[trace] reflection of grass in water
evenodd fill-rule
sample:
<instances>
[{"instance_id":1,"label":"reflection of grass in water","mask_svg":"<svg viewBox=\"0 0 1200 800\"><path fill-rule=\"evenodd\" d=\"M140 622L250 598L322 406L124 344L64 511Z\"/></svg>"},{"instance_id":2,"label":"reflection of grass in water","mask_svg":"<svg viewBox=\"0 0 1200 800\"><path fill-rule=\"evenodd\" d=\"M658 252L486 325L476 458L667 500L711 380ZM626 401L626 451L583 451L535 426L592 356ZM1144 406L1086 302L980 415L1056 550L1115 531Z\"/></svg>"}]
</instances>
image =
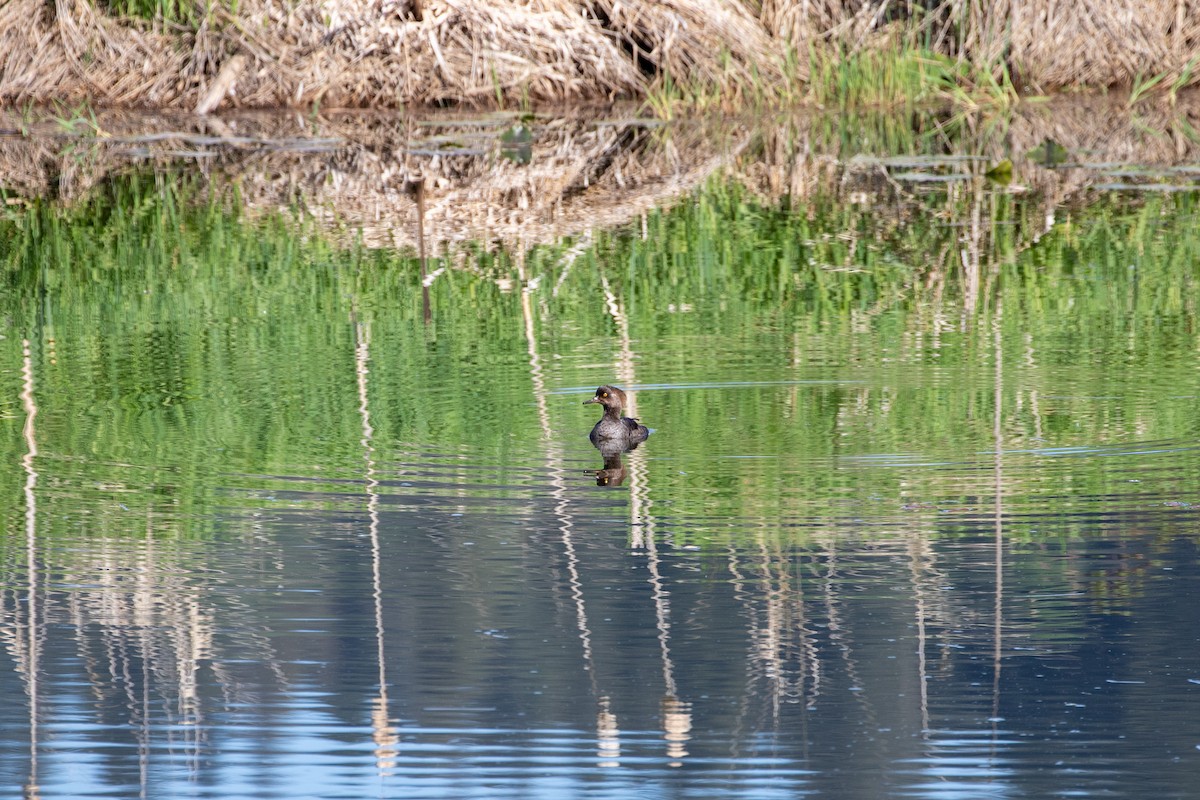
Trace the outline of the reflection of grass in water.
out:
<instances>
[{"instance_id":1,"label":"reflection of grass in water","mask_svg":"<svg viewBox=\"0 0 1200 800\"><path fill-rule=\"evenodd\" d=\"M165 177L134 177L109 184L108 189L68 215L41 205L13 226L21 242L6 256L24 262L9 273L8 299L17 302L22 325L40 344L36 389L44 408L39 427L47 457L61 459L69 495L90 493L93 483L118 497L134 518L144 512L176 520L200 513L181 528L195 532L205 518L218 477L230 470L268 472L309 460L288 440L333 444L317 461L335 461L336 440L352 441L350 424L335 408L353 397L352 384L342 390L294 368L309 351L319 352L328 344L329 330L289 326L275 315L302 297L315 308L340 302L341 282L327 269L331 252L313 237L300 246L294 232L273 221L254 226L238 219L222 201L195 203L186 180L180 187ZM271 376L270 390L247 379L253 372ZM115 502L95 507L127 518ZM311 414L287 413L303 403Z\"/></svg>"},{"instance_id":2,"label":"reflection of grass in water","mask_svg":"<svg viewBox=\"0 0 1200 800\"><path fill-rule=\"evenodd\" d=\"M1103 197L1048 231L1039 201L981 190L913 195L891 204L856 205L819 191L802 210L764 206L732 182L714 180L689 204L647 217L647 237L620 232L601 236L559 285L561 247L538 247L525 261L529 276L543 278L533 296L538 340L551 386L585 385L606 356L612 321L601 304L600 270L629 314L645 382L779 380L833 376L862 383L748 388L737 399L737 420L713 426L711 392L665 392L653 398L651 424L704 432L709 452L780 457L729 461L710 471L650 457L645 463L655 487L680 489L673 512L772 519L837 510L847 497L925 500L946 488L933 473L828 468L840 454L976 454L993 441L993 358L1004 363L1001 418L1005 446L1071 446L1195 434L1188 402L1148 400L1164 386L1174 394L1194 394L1195 261L1200 257L1195 196ZM373 320L375 336L370 387L373 422L381 447L420 442L443 449L470 443L469 463L497 465L490 480L504 497L504 468L538 461L541 447L527 429L528 347L519 324L520 289L506 293L495 278L515 276L511 255L477 252L433 283L434 323L423 326L416 261L386 251L336 250L303 222L242 219L227 200L205 199L188 180L129 175L70 211L39 204L0 223L5 286L0 302L15 332L1 344L12 390L21 334L35 340L40 443L64 507L87 497L97 528L120 534L134 517L154 516L166 530L204 534L212 508L254 501L218 494L232 474L357 478L362 461L351 315ZM972 235L982 264L974 315L964 313L969 284L961 253ZM1105 466L1080 470L1081 492L1100 494L1123 478ZM8 464L19 460L21 416L14 408L3 417ZM573 403L549 406L556 430L586 427ZM9 471L1 478L16 498L20 476ZM679 451L701 466L704 452ZM585 349L595 357L554 359ZM900 481L918 481L901 497ZM482 478L463 472L463 486Z\"/></svg>"},{"instance_id":3,"label":"reflection of grass in water","mask_svg":"<svg viewBox=\"0 0 1200 800\"><path fill-rule=\"evenodd\" d=\"M729 348L731 357L760 351L760 363L782 371L796 359L809 376L826 361L841 365L835 374L863 377L868 387L812 387L781 407L779 391L752 397L697 393L668 396L657 403L657 413L676 429L705 431L694 461L703 465L706 452L745 453L763 447L792 458L792 464L743 462L738 469L691 469L684 480L663 469L659 489L702 485L701 499L757 517L788 519L834 511L829 498L897 497L902 482L909 498L942 498L951 486L936 472L861 471L851 475L818 463L807 469L804 458L832 458L846 452L974 453L994 439L993 359L1004 361L1001 428L1006 446L1038 440L1087 443L1195 435L1189 400L1159 401L1154 393L1195 394L1195 357L1187 344L1194 317L1195 196L1161 196L1135 201L1110 196L1043 236L1043 215L1008 195L985 195L984 270L975 317L962 315L967 288L961 261L963 228L940 223L946 198L919 198L903 225L878 225L880 211L818 199L797 215L762 207L727 183L706 191L695 204L649 220L649 237L617 237L599 244L609 262L629 266L611 273L624 296L640 297L632 320L639 331L669 326L670 335L699 337L716 348L731 344L711 332L743 340ZM1119 464L1078 465L1071 491L1096 494L1129 490ZM668 354L646 359L643 369L657 380L671 379L653 370L693 367L695 354L683 354L677 367ZM695 315L662 315L666 286L671 300L695 303ZM714 409L736 401L736 420L713 419ZM969 220L970 196L950 217ZM977 505L968 488L952 503ZM992 324L1000 325L1000 352L996 353ZM705 364L722 364L719 348ZM1096 402L1116 390L1119 400ZM1043 398L1065 388L1067 397Z\"/></svg>"}]
</instances>

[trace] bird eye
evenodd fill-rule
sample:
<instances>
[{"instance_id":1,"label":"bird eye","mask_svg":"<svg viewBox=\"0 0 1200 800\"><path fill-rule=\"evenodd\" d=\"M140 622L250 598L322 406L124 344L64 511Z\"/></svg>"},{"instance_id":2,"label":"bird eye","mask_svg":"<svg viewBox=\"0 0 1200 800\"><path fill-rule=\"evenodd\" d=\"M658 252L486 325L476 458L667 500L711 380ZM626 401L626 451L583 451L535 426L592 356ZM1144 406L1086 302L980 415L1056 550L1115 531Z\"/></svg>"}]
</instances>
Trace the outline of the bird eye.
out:
<instances>
[{"instance_id":1,"label":"bird eye","mask_svg":"<svg viewBox=\"0 0 1200 800\"><path fill-rule=\"evenodd\" d=\"M603 397L607 397L608 395L608 393L607 392L603 392L601 396Z\"/></svg>"}]
</instances>

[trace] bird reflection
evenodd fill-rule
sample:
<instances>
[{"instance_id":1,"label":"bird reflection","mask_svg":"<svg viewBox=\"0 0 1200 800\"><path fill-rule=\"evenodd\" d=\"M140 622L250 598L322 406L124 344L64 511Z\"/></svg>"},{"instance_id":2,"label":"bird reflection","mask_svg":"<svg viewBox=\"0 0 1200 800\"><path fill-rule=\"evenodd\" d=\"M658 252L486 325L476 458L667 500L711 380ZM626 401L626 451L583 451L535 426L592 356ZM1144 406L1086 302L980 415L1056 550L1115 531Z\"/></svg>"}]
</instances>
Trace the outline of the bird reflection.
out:
<instances>
[{"instance_id":1,"label":"bird reflection","mask_svg":"<svg viewBox=\"0 0 1200 800\"><path fill-rule=\"evenodd\" d=\"M602 468L594 471L597 486L620 487L625 480L627 473L627 468L622 457L624 453L628 453L637 448L636 444L625 448L622 443L618 444L601 441L595 445L604 459Z\"/></svg>"},{"instance_id":2,"label":"bird reflection","mask_svg":"<svg viewBox=\"0 0 1200 800\"><path fill-rule=\"evenodd\" d=\"M596 486L620 487L626 478L627 470L622 458L623 450L614 448L607 451L601 447L601 453L604 459L603 467L595 471Z\"/></svg>"}]
</instances>

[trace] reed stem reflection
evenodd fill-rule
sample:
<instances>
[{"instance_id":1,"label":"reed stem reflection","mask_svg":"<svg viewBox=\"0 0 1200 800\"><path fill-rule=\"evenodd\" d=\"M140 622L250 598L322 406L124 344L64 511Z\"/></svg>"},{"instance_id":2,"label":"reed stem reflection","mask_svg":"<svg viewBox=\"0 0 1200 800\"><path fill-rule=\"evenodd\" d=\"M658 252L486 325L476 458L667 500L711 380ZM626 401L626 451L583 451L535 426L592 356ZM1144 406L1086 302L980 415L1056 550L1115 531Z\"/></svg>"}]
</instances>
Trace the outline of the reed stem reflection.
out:
<instances>
[{"instance_id":1,"label":"reed stem reflection","mask_svg":"<svg viewBox=\"0 0 1200 800\"><path fill-rule=\"evenodd\" d=\"M614 367L620 384L626 388L627 401L625 411L628 417L637 418L636 395L636 379L634 367L635 355L633 349L629 317L613 290L606 275L601 272L600 277L607 310L616 325L618 345ZM647 546L646 542L654 537L654 517L649 512L649 503L646 467L640 459L632 459L627 472L629 480L631 547L638 549Z\"/></svg>"},{"instance_id":2,"label":"reed stem reflection","mask_svg":"<svg viewBox=\"0 0 1200 800\"><path fill-rule=\"evenodd\" d=\"M361 442L364 464L364 490L367 496L368 526L371 554L372 592L376 640L376 659L378 674L378 693L371 703L371 722L376 767L381 776L390 774L395 767L398 753L399 734L391 722L388 697L382 579L382 552L379 530L380 525L378 480L375 460L374 429L371 423L369 391L371 331L369 321L353 320L355 335L355 368L361 423Z\"/></svg>"},{"instance_id":3,"label":"reed stem reflection","mask_svg":"<svg viewBox=\"0 0 1200 800\"><path fill-rule=\"evenodd\" d=\"M535 287L526 272L525 251L522 247L517 263L521 294L521 305L532 389L548 467L551 494L555 501L553 514L557 522L566 563L570 593L574 606L574 618L581 646L583 667L588 676L593 696L597 704L595 726L597 765L601 767L620 767L621 748L619 723L608 696L601 691L592 645L593 636L589 620L580 571L580 563L574 540L574 519L570 509L571 497L565 477L566 471L560 446L553 435L550 423L548 393L535 329L532 297ZM558 265L567 270L582 250L574 250L564 255Z\"/></svg>"},{"instance_id":4,"label":"reed stem reflection","mask_svg":"<svg viewBox=\"0 0 1200 800\"><path fill-rule=\"evenodd\" d=\"M37 533L37 501L36 490L39 476L34 464L38 451L35 423L38 411L34 395L34 379L31 343L27 338L22 343L21 401L25 416L23 435L26 447L21 463L26 479L24 484L26 565L26 614L24 659L19 659L25 679L29 714L29 763L23 795L31 800L40 796L38 781L38 757L40 746L39 718L40 704L41 636L39 568Z\"/></svg>"},{"instance_id":5,"label":"reed stem reflection","mask_svg":"<svg viewBox=\"0 0 1200 800\"><path fill-rule=\"evenodd\" d=\"M1004 622L1004 526L1003 522L1005 485L1004 474L1004 447L1002 421L1003 401L1003 340L1001 335L1003 308L1003 300L999 298L992 324L993 332L994 382L993 407L994 493L994 583L993 654L993 697L991 721L994 748L998 731L1001 694L1001 678Z\"/></svg>"}]
</instances>

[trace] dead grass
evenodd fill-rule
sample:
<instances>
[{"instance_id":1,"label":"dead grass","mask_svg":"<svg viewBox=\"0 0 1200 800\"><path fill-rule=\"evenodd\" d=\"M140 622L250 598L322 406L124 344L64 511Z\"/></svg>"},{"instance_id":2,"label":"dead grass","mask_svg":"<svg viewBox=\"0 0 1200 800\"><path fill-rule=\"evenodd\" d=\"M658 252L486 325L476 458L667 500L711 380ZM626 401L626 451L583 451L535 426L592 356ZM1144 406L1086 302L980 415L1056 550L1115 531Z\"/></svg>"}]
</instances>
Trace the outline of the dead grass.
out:
<instances>
[{"instance_id":1,"label":"dead grass","mask_svg":"<svg viewBox=\"0 0 1200 800\"><path fill-rule=\"evenodd\" d=\"M696 94L727 92L742 97L770 91L782 80L783 48L778 41L773 41L759 20L741 2L708 2L692 0L658 0L654 2L623 2L619 0L595 0L591 11L602 21L604 28L614 32L644 70L659 78L665 77Z\"/></svg>"},{"instance_id":2,"label":"dead grass","mask_svg":"<svg viewBox=\"0 0 1200 800\"><path fill-rule=\"evenodd\" d=\"M1170 91L1200 82L1200 0L728 0L378 0L239 0L235 8L214 2L194 28L116 18L99 11L93 0L6 0L0 3L0 103L55 102L195 109L234 58L245 67L222 76L232 87L208 98L222 107L405 107L414 105L511 108L632 98L643 101L666 89L685 103L737 105L799 95L787 84L809 81L808 60L817 51L839 59L882 47L900 53L911 47L1000 75L1013 74L1034 90L1071 86L1151 86Z\"/></svg>"},{"instance_id":3,"label":"dead grass","mask_svg":"<svg viewBox=\"0 0 1200 800\"><path fill-rule=\"evenodd\" d=\"M52 8L42 0L8 0L0 10L0 102L88 101L97 104L194 108L225 62L239 53L248 59L225 106L260 107L296 106L401 107L412 105L512 106L643 97L664 75L702 91L743 95L752 84L777 82L780 75L771 40L759 24L736 0L680 0L631 6L601 0L595 4L570 0L437 0L423 4L419 20L408 3L385 0L242 0L235 14L217 7L194 32L174 37L154 32L145 24L117 20L102 13L85 0L58 0Z\"/></svg>"},{"instance_id":4,"label":"dead grass","mask_svg":"<svg viewBox=\"0 0 1200 800\"><path fill-rule=\"evenodd\" d=\"M197 87L202 77L189 70L187 44L176 37L150 32L149 26L120 22L98 11L88 0L55 0L54 4L37 0L10 0L0 5L0 102L88 102L100 104L155 106L173 104L184 94Z\"/></svg>"},{"instance_id":5,"label":"dead grass","mask_svg":"<svg viewBox=\"0 0 1200 800\"><path fill-rule=\"evenodd\" d=\"M910 0L764 0L761 19L772 33L799 46L836 45L840 51L853 53L870 44L873 33L899 21L907 45L966 60L978 67L1010 71L1033 89L1126 86L1160 75L1166 87L1200 83L1200 0L933 0L927 3Z\"/></svg>"},{"instance_id":6,"label":"dead grass","mask_svg":"<svg viewBox=\"0 0 1200 800\"><path fill-rule=\"evenodd\" d=\"M1168 88L1186 74L1191 60L1200 56L1200 0L1077 0L1070 2L1003 0L996 4L996 13L1011 20L1010 60L1024 80L1042 89L1082 85L1095 86L1130 85L1141 79L1162 75ZM1196 83L1200 77L1195 71L1184 83Z\"/></svg>"}]
</instances>

